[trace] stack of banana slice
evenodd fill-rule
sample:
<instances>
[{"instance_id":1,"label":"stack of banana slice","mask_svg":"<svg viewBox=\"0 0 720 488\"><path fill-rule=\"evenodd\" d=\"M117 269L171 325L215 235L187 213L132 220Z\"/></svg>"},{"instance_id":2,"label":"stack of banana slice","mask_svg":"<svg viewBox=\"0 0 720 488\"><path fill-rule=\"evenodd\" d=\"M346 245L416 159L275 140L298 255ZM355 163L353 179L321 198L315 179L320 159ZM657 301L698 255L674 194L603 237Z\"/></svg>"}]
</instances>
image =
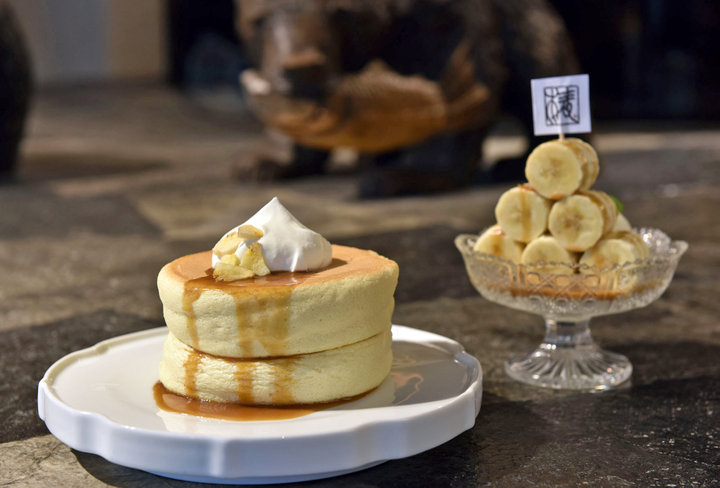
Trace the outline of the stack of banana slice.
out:
<instances>
[{"instance_id":1,"label":"stack of banana slice","mask_svg":"<svg viewBox=\"0 0 720 488\"><path fill-rule=\"evenodd\" d=\"M482 233L475 244L474 251L495 255L519 263L536 265L541 272L557 274L571 274L575 272L591 272L648 257L648 249L641 237L633 232L627 219L620 213L614 201L604 192L592 189L599 172L598 155L591 145L577 138L564 138L543 143L536 147L526 161L525 174L528 182L510 189L501 196L495 208L496 224Z\"/></svg>"}]
</instances>

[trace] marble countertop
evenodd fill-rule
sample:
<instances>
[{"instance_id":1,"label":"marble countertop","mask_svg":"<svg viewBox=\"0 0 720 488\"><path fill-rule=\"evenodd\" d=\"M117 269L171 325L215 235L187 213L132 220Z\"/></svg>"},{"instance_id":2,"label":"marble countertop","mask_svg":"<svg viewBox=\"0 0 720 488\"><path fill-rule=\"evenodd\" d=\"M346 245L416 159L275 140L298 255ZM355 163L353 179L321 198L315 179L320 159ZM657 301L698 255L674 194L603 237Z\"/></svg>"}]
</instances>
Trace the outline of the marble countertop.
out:
<instances>
[{"instance_id":1,"label":"marble countertop","mask_svg":"<svg viewBox=\"0 0 720 488\"><path fill-rule=\"evenodd\" d=\"M163 325L155 281L158 269L171 258L211 247L219 236L276 195L305 224L337 243L373 249L399 262L401 272L393 322L439 333L462 343L484 365L484 402L474 427L436 449L338 478L304 483L308 486L358 487L473 486L720 486L720 306L717 284L720 268L720 127L702 123L689 127L596 125L594 143L601 157L601 174L596 186L620 198L632 224L659 228L690 245L668 290L658 301L642 309L592 320L593 337L602 347L627 355L635 366L631 382L604 393L560 392L533 388L509 380L502 367L510 353L535 347L543 336L543 319L487 302L472 288L452 239L459 233L477 232L492 223L494 203L509 185L485 185L440 195L362 201L356 198L356 176L340 161L329 175L278 184L253 184L233 176L251 155L277 146L242 110L210 98L193 102L168 89L152 86L68 88L40 93L35 101L17 182L0 185L0 342L0 394L0 486L195 486L112 464L99 457L70 449L50 434L37 414L37 384L46 369L63 355L117 335ZM517 138L500 132L489 139L488 150L499 154L520 145Z\"/></svg>"}]
</instances>

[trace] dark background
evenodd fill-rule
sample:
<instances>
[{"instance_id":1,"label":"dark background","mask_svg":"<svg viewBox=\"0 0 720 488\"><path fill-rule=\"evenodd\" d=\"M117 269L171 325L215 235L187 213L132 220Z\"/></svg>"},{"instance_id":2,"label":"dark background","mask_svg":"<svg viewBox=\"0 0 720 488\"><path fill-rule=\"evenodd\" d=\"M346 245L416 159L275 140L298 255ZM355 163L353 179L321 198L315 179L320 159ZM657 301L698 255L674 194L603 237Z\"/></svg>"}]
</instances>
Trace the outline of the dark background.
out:
<instances>
[{"instance_id":1,"label":"dark background","mask_svg":"<svg viewBox=\"0 0 720 488\"><path fill-rule=\"evenodd\" d=\"M702 120L717 119L720 107L720 2L709 0L650 0L640 1L618 0L550 0L563 18L574 42L583 70L590 75L593 97L593 117L599 120L635 120L639 119ZM170 44L170 82L187 91L223 86L236 87L238 73L247 66L234 31L234 6L232 0L169 0Z\"/></svg>"}]
</instances>

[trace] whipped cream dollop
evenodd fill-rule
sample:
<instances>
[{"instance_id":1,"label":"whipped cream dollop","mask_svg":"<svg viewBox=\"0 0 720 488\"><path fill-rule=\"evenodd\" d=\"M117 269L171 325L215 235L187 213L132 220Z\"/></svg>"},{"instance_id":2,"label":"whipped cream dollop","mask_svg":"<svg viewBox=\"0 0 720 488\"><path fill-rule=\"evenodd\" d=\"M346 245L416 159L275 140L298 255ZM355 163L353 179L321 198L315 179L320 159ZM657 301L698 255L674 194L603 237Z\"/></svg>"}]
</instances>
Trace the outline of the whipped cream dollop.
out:
<instances>
[{"instance_id":1,"label":"whipped cream dollop","mask_svg":"<svg viewBox=\"0 0 720 488\"><path fill-rule=\"evenodd\" d=\"M330 242L318 233L308 228L301 223L275 197L242 225L251 225L263 231L263 236L258 239L249 240L239 245L234 254L240 259L254 241L261 245L263 255L270 271L311 271L327 267L332 259L332 250ZM211 261L214 268L219 259L214 253ZM225 235L232 233L241 226L237 226L229 231Z\"/></svg>"}]
</instances>

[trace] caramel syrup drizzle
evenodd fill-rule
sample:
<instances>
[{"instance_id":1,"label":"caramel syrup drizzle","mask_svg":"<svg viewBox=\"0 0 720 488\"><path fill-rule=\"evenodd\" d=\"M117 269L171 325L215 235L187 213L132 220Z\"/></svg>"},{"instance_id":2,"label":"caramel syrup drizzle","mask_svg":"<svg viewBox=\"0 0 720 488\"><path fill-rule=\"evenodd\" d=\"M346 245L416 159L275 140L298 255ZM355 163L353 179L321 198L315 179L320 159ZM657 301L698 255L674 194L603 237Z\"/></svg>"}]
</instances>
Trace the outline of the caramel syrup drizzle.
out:
<instances>
[{"instance_id":1,"label":"caramel syrup drizzle","mask_svg":"<svg viewBox=\"0 0 720 488\"><path fill-rule=\"evenodd\" d=\"M182 302L182 307L187 319L187 328L190 338L191 345L193 348L197 348L199 342L197 329L196 318L193 306L202 293L203 289L190 286L191 281L185 283L184 288Z\"/></svg>"},{"instance_id":2,"label":"caramel syrup drizzle","mask_svg":"<svg viewBox=\"0 0 720 488\"><path fill-rule=\"evenodd\" d=\"M245 404L251 404L255 403L254 388L255 365L245 361L236 361L235 374L235 378L237 385L237 391L238 403Z\"/></svg>"},{"instance_id":3,"label":"caramel syrup drizzle","mask_svg":"<svg viewBox=\"0 0 720 488\"><path fill-rule=\"evenodd\" d=\"M187 319L187 327L193 351L188 354L184 364L184 380L187 396L197 398L196 379L203 354L199 347L199 342L194 305L204 291L218 290L232 297L235 301L238 345L244 358L258 358L257 344L261 346L265 353L273 357L281 357L285 355L288 332L288 313L290 296L293 286L298 283L298 273L286 272L234 282L218 282L212 276L212 269L205 271L205 276L186 281L184 285L182 307ZM222 358L235 363L235 378L239 403L251 404L255 403L254 390L255 365L241 359L231 358ZM286 367L279 369L274 379L274 400L278 403L292 403L292 359L287 357ZM253 298L248 300L249 294Z\"/></svg>"},{"instance_id":4,"label":"caramel syrup drizzle","mask_svg":"<svg viewBox=\"0 0 720 488\"><path fill-rule=\"evenodd\" d=\"M192 397L197 397L196 381L197 375L202 356L198 354L189 353L184 364L184 384L187 396Z\"/></svg>"}]
</instances>

